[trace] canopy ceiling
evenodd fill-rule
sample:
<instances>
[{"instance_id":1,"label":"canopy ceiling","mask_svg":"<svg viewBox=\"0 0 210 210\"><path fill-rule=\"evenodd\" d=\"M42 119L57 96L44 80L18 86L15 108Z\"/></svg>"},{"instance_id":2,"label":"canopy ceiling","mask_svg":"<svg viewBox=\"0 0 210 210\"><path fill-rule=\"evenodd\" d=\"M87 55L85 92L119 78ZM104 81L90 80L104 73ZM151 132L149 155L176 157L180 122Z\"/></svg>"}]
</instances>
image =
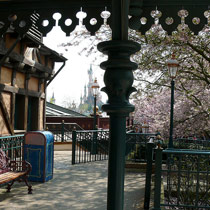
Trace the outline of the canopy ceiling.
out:
<instances>
[{"instance_id":1,"label":"canopy ceiling","mask_svg":"<svg viewBox=\"0 0 210 210\"><path fill-rule=\"evenodd\" d=\"M108 17L101 17L101 13L105 10L111 12L112 6L112 0L70 0L72 1L64 0L30 0L22 1L16 0L4 1L0 0L0 32L1 34L7 31L8 27L13 27L17 32L22 34L26 33L33 24L37 26L39 31L45 36L55 25L55 20L52 15L58 11L62 16L58 24L67 36L74 30L79 21L76 14L81 10L87 13L87 15L83 22L89 32L90 31L93 35L101 26ZM210 1L208 0L162 0L130 0L129 17L129 27L133 29L141 31L143 35L153 25L155 20L159 19L159 22L162 26L169 34L177 28L180 23L186 23L192 31L196 34L210 21L209 17ZM31 16L34 12L39 16L39 20L34 20ZM111 26L111 28L116 27L110 23L112 18L108 18L108 22ZM70 18L72 23L70 25L65 22ZM43 24L44 19L49 24L43 25ZM182 10L182 17L180 14L179 10ZM114 11L113 14L117 13L120 11Z\"/></svg>"}]
</instances>

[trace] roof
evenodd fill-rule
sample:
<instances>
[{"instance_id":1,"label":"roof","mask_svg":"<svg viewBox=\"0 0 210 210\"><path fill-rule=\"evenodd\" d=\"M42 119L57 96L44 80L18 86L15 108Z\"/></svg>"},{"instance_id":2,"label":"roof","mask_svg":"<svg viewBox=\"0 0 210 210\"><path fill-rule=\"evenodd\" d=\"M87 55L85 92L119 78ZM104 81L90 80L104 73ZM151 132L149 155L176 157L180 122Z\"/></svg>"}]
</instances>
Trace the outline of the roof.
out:
<instances>
[{"instance_id":1,"label":"roof","mask_svg":"<svg viewBox=\"0 0 210 210\"><path fill-rule=\"evenodd\" d=\"M58 105L53 104L49 102L46 102L46 116L62 116L77 117L88 117L85 115L81 114L78 112L68 109Z\"/></svg>"},{"instance_id":2,"label":"roof","mask_svg":"<svg viewBox=\"0 0 210 210\"><path fill-rule=\"evenodd\" d=\"M40 41L35 38L30 34L26 34L24 38L24 39L28 41L28 42L29 46L32 45L32 47L38 47L40 52L42 53L40 54L46 55L50 58L56 62L62 62L67 61L67 57L66 59L62 54L60 54L46 46ZM29 44L30 43L31 41L31 44Z\"/></svg>"}]
</instances>

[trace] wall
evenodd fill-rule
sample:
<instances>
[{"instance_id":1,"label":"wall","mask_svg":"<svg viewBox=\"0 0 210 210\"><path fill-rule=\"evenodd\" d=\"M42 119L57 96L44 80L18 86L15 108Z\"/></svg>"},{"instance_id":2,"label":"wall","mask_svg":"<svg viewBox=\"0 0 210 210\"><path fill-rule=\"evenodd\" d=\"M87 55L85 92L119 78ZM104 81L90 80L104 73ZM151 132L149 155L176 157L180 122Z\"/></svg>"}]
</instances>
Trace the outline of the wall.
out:
<instances>
[{"instance_id":1,"label":"wall","mask_svg":"<svg viewBox=\"0 0 210 210\"><path fill-rule=\"evenodd\" d=\"M46 118L46 122L49 123L60 123L64 120L65 123L76 123L85 130L92 130L93 128L93 118L91 117L53 117L47 116ZM108 129L109 127L109 118L99 118L99 128Z\"/></svg>"}]
</instances>

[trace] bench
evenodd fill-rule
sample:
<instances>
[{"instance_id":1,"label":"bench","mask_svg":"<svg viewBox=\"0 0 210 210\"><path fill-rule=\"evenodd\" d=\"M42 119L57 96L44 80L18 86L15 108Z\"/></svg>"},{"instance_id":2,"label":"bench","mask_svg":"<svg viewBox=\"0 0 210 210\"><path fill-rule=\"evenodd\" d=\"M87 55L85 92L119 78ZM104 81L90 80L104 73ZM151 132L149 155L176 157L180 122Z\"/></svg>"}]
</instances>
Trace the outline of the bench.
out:
<instances>
[{"instance_id":1,"label":"bench","mask_svg":"<svg viewBox=\"0 0 210 210\"><path fill-rule=\"evenodd\" d=\"M32 194L32 186L29 184L27 179L30 172L32 168L31 169L31 164L26 161L13 161L8 158L2 149L0 149L0 185L8 183L7 184L7 192L10 192L11 188L15 181L24 181L25 183L28 187L28 194Z\"/></svg>"}]
</instances>

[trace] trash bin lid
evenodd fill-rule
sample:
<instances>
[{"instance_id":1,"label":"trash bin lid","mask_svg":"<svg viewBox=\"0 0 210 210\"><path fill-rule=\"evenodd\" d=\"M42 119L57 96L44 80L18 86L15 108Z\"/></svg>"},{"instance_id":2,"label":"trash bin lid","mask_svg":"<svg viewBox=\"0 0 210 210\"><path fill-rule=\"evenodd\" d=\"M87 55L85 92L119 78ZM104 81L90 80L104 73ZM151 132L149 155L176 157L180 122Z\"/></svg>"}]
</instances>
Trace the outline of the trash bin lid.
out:
<instances>
[{"instance_id":1,"label":"trash bin lid","mask_svg":"<svg viewBox=\"0 0 210 210\"><path fill-rule=\"evenodd\" d=\"M52 133L48 131L30 131L25 134L25 144L38 145L45 145L50 142L54 140L54 137Z\"/></svg>"}]
</instances>

